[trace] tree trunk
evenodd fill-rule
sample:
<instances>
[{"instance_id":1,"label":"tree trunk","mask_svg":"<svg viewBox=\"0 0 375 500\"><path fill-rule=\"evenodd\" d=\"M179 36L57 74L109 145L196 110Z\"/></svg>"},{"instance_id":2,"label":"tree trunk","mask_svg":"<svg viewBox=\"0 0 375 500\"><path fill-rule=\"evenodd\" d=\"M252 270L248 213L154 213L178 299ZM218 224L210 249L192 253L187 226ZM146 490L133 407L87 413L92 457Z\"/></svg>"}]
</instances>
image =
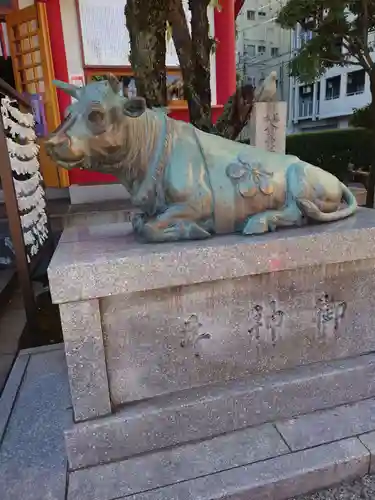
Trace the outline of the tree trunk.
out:
<instances>
[{"instance_id":1,"label":"tree trunk","mask_svg":"<svg viewBox=\"0 0 375 500\"><path fill-rule=\"evenodd\" d=\"M208 132L212 131L211 103L211 96L210 61L210 57L212 45L209 32L209 24L207 12L209 0L189 0L189 7L191 14L191 29L192 51L192 56L195 62L194 81L194 90L199 97L200 103L199 116L194 116L194 125L203 130Z\"/></svg>"},{"instance_id":2,"label":"tree trunk","mask_svg":"<svg viewBox=\"0 0 375 500\"><path fill-rule=\"evenodd\" d=\"M168 16L168 20L172 28L172 36L179 61L184 85L184 95L188 105L190 122L199 128L201 124L205 125L205 121L202 117L202 112L201 97L196 89L195 84L196 61L193 55L193 45L187 21L181 0L170 0L170 7Z\"/></svg>"},{"instance_id":3,"label":"tree trunk","mask_svg":"<svg viewBox=\"0 0 375 500\"><path fill-rule=\"evenodd\" d=\"M145 97L148 107L167 106L165 55L166 57L166 19L171 25L173 39L180 65L184 86L184 92L188 105L190 122L198 128L234 140L250 117L253 100L252 87L248 86L238 89L225 105L224 110L215 127L212 125L210 75L210 55L212 43L209 34L209 25L207 11L209 0L190 0L189 4L192 16L192 36L190 32L181 0L128 0L125 9L126 23L130 38L131 53L130 60L136 81L138 95Z\"/></svg>"},{"instance_id":4,"label":"tree trunk","mask_svg":"<svg viewBox=\"0 0 375 500\"><path fill-rule=\"evenodd\" d=\"M371 164L368 178L367 183L366 207L370 208L374 208L375 181L375 67L373 67L370 73L370 87L372 99L369 110L370 112L370 123L371 129L373 136L373 140L371 141L372 153L372 160Z\"/></svg>"},{"instance_id":5,"label":"tree trunk","mask_svg":"<svg viewBox=\"0 0 375 500\"><path fill-rule=\"evenodd\" d=\"M246 123L249 121L254 101L254 89L250 84L237 88L235 93L226 103L222 114L217 121L212 132L216 134L231 140L236 140Z\"/></svg>"},{"instance_id":6,"label":"tree trunk","mask_svg":"<svg viewBox=\"0 0 375 500\"><path fill-rule=\"evenodd\" d=\"M167 102L166 93L166 67L165 63L166 51L166 22L167 16L168 0L128 0L125 8L126 24L128 30L130 39L130 60L135 77L138 95L145 97L148 107L166 106Z\"/></svg>"},{"instance_id":7,"label":"tree trunk","mask_svg":"<svg viewBox=\"0 0 375 500\"><path fill-rule=\"evenodd\" d=\"M211 104L210 55L212 44L209 34L209 25L207 11L209 0L190 0L189 5L192 15L192 36L190 34L181 0L171 0L168 19L172 27L172 35L179 61L183 79L185 97L188 103L190 122L198 128L231 139L236 139L250 117L253 100L253 89L248 85L237 90L235 94L230 98L224 107L223 113L215 127L212 125Z\"/></svg>"}]
</instances>

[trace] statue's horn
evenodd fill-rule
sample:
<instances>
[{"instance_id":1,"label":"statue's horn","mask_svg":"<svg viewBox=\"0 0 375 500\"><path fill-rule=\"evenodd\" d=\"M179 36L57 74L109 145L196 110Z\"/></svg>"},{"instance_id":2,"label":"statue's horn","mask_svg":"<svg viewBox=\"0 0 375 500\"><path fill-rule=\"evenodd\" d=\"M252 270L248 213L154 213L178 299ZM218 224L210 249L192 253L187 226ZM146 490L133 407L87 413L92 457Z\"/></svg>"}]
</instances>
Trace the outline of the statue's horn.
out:
<instances>
[{"instance_id":1,"label":"statue's horn","mask_svg":"<svg viewBox=\"0 0 375 500\"><path fill-rule=\"evenodd\" d=\"M111 88L112 88L113 92L117 94L120 92L120 82L119 80L114 74L110 73L107 75L107 79Z\"/></svg>"},{"instance_id":2,"label":"statue's horn","mask_svg":"<svg viewBox=\"0 0 375 500\"><path fill-rule=\"evenodd\" d=\"M76 99L78 99L80 91L81 91L80 87L79 87L75 85L58 80L53 80L53 84L58 88L62 90L72 97Z\"/></svg>"}]
</instances>

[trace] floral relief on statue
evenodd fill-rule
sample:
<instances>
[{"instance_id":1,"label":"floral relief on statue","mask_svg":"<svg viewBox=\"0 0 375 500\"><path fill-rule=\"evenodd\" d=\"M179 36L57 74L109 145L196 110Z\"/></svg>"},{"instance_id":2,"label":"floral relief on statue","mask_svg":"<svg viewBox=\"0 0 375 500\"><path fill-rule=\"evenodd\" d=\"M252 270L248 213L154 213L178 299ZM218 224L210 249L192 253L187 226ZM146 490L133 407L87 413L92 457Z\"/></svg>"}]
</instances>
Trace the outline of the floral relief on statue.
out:
<instances>
[{"instance_id":1,"label":"floral relief on statue","mask_svg":"<svg viewBox=\"0 0 375 500\"><path fill-rule=\"evenodd\" d=\"M229 164L226 170L227 175L238 187L239 192L243 198L249 198L260 192L265 195L272 195L274 190L272 182L273 174L265 170L261 162L257 161L251 161L242 155L238 155L238 163Z\"/></svg>"}]
</instances>

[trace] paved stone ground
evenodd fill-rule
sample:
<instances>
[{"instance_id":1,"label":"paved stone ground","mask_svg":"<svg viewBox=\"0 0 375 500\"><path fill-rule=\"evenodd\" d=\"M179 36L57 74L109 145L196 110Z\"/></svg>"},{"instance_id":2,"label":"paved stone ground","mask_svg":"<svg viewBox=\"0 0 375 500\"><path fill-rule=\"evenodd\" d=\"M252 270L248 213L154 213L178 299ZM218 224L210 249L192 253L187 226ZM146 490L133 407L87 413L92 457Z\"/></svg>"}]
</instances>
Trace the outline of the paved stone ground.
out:
<instances>
[{"instance_id":1,"label":"paved stone ground","mask_svg":"<svg viewBox=\"0 0 375 500\"><path fill-rule=\"evenodd\" d=\"M37 350L38 354L29 355L26 350L23 355L18 357L0 399L0 500L64 500L66 491L67 469L63 431L70 425L72 411L63 349L58 346L52 346L44 353Z\"/></svg>"},{"instance_id":2,"label":"paved stone ground","mask_svg":"<svg viewBox=\"0 0 375 500\"><path fill-rule=\"evenodd\" d=\"M103 466L74 473L68 478L63 431L71 426L72 412L63 348L56 345L36 350L24 351L17 359L0 401L0 500L7 500L120 500L172 500L224 498L238 497L232 486L242 482L253 491L258 490L254 497L250 491L248 498L263 498L284 499L306 489L329 484L347 477L368 474L371 449L374 458L375 440L375 398L277 423L264 425L217 438L217 450L211 443L189 445L192 455L185 450L165 450L157 453ZM375 500L375 476L367 476L315 494L296 497L292 500ZM216 473L174 483L172 474L184 474L191 465L197 466L200 457L205 469L208 461L220 457ZM160 477L158 468L164 471L166 487L149 490L143 483ZM273 433L268 441L273 447L273 458L265 458L265 426ZM206 489L207 481L221 488L213 497ZM282 435L284 441L277 457L274 444ZM248 435L249 442L241 445L238 441L241 432ZM111 486L123 488L124 496L112 493ZM226 449L219 443L223 440L237 443ZM160 458L178 453L178 460L160 460ZM230 463L222 459L226 453ZM239 467L241 461L248 465ZM255 457L249 457L249 449ZM134 495L129 491L132 487L135 491ZM137 474L142 469L146 474ZM260 441L258 448L253 444ZM371 471L375 467L371 461Z\"/></svg>"},{"instance_id":3,"label":"paved stone ground","mask_svg":"<svg viewBox=\"0 0 375 500\"><path fill-rule=\"evenodd\" d=\"M366 476L361 479L343 483L335 487L320 491L313 494L305 495L297 497L292 500L375 500L375 476L371 476Z\"/></svg>"}]
</instances>

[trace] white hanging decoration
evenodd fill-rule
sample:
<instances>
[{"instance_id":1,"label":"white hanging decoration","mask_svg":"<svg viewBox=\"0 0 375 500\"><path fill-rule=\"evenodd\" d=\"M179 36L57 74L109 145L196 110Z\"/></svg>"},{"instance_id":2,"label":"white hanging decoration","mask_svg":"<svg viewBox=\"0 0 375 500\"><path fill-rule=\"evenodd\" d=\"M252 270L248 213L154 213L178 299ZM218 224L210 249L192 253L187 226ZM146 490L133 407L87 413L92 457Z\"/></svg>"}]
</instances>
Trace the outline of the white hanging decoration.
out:
<instances>
[{"instance_id":1,"label":"white hanging decoration","mask_svg":"<svg viewBox=\"0 0 375 500\"><path fill-rule=\"evenodd\" d=\"M43 187L39 185L37 189L36 189L34 193L27 195L23 195L19 196L18 201L18 206L20 211L26 211L31 209L37 205L39 205L39 201L40 199L44 199L44 192Z\"/></svg>"},{"instance_id":2,"label":"white hanging decoration","mask_svg":"<svg viewBox=\"0 0 375 500\"><path fill-rule=\"evenodd\" d=\"M42 189L40 185L42 181L41 173L38 171L28 179L20 181L21 180L14 179L14 184L16 192L18 196L28 196L35 192L39 186Z\"/></svg>"},{"instance_id":3,"label":"white hanging decoration","mask_svg":"<svg viewBox=\"0 0 375 500\"><path fill-rule=\"evenodd\" d=\"M1 111L7 138L7 144L12 170L14 174L14 186L17 198L21 224L23 231L25 245L28 251L27 259L29 263L32 257L36 255L43 244L47 240L49 235L45 196L38 158L39 147L36 143L36 135L34 129L34 119L31 113L24 113L17 109L9 98L2 98L1 103Z\"/></svg>"},{"instance_id":4,"label":"white hanging decoration","mask_svg":"<svg viewBox=\"0 0 375 500\"><path fill-rule=\"evenodd\" d=\"M21 160L16 157L10 157L11 163L12 171L19 175L23 175L27 174L32 175L39 172L39 162L37 156L28 160Z\"/></svg>"},{"instance_id":5,"label":"white hanging decoration","mask_svg":"<svg viewBox=\"0 0 375 500\"><path fill-rule=\"evenodd\" d=\"M18 158L29 159L33 158L37 155L39 150L39 146L35 143L31 142L24 144L19 144L9 137L7 137L7 145L10 156L17 156Z\"/></svg>"},{"instance_id":6,"label":"white hanging decoration","mask_svg":"<svg viewBox=\"0 0 375 500\"><path fill-rule=\"evenodd\" d=\"M9 116L3 117L4 128L8 131L12 138L19 137L24 140L36 140L36 135L34 129L19 124L13 121Z\"/></svg>"},{"instance_id":7,"label":"white hanging decoration","mask_svg":"<svg viewBox=\"0 0 375 500\"><path fill-rule=\"evenodd\" d=\"M33 128L35 124L34 116L30 113L23 113L13 105L14 101L11 101L8 97L4 97L1 102L2 106L2 113L4 118L4 113L8 113L14 120L16 122L27 127ZM3 112L3 108L5 108L5 112Z\"/></svg>"},{"instance_id":8,"label":"white hanging decoration","mask_svg":"<svg viewBox=\"0 0 375 500\"><path fill-rule=\"evenodd\" d=\"M31 227L32 226L36 223L37 223L41 216L45 214L45 211L46 203L43 197L38 202L38 204L30 211L25 214L21 215L21 223L23 228L26 229Z\"/></svg>"}]
</instances>

